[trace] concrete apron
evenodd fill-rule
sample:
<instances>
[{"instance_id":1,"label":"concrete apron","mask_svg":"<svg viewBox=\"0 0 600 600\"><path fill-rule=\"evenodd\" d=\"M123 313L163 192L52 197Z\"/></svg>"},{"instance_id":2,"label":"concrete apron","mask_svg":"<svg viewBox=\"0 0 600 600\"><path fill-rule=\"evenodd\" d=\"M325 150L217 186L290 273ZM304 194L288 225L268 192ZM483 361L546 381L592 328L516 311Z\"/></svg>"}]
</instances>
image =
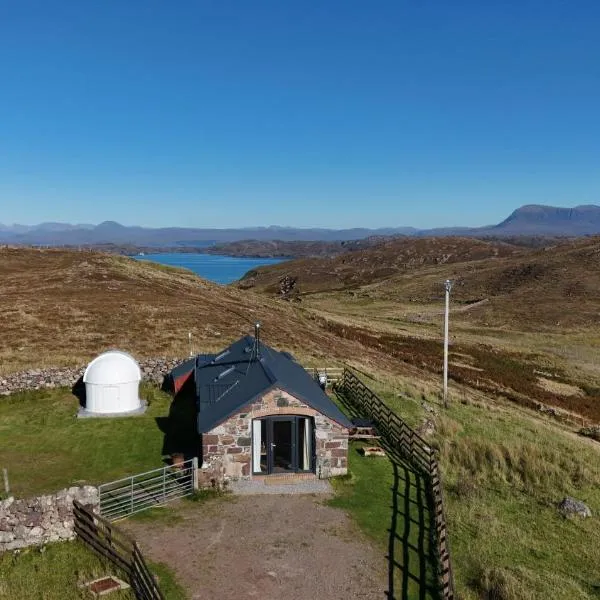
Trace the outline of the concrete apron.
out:
<instances>
[{"instance_id":1,"label":"concrete apron","mask_svg":"<svg viewBox=\"0 0 600 600\"><path fill-rule=\"evenodd\" d=\"M333 490L331 485L328 480L312 479L297 479L275 476L256 478L249 480L239 480L230 482L227 488L236 494L244 495L257 494L332 494Z\"/></svg>"}]
</instances>

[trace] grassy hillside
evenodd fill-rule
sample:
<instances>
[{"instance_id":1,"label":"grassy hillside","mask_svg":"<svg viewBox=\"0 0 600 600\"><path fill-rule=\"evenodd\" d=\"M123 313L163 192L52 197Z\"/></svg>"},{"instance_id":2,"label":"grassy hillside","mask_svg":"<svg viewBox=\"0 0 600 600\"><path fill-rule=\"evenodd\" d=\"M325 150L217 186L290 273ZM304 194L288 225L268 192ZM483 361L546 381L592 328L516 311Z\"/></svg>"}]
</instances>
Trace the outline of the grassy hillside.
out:
<instances>
[{"instance_id":1,"label":"grassy hillside","mask_svg":"<svg viewBox=\"0 0 600 600\"><path fill-rule=\"evenodd\" d=\"M416 389L413 380L392 379L384 383L365 378L366 382L399 414L415 427L426 418L435 421L435 433L427 439L438 449L446 494L446 509L457 590L463 599L534 600L549 598L560 600L590 600L597 597L600 578L597 571L600 549L594 541L600 534L600 445L574 436L569 429L526 409L490 397L472 393L463 386L453 386L453 401L446 411L428 394L426 385ZM341 486L341 503L354 513L364 528L375 536L391 519L389 502L363 491L378 486L382 467L377 459L365 459L352 452L349 463L357 480L352 486ZM593 518L563 518L556 506L567 495L583 500L592 508ZM433 415L422 406L424 396L437 413ZM370 460L375 462L377 469L365 468Z\"/></svg>"},{"instance_id":2,"label":"grassy hillside","mask_svg":"<svg viewBox=\"0 0 600 600\"><path fill-rule=\"evenodd\" d=\"M393 303L402 314L404 305L412 306L414 315L440 310L444 279L451 279L454 283L452 294L453 302L464 308L463 317L473 324L489 326L536 330L541 327L551 331L557 328L586 327L596 324L600 308L600 238L596 237L564 242L553 246L535 249L518 248L507 244L459 238L435 238L395 240L364 250L353 252L331 259L298 260L261 268L247 274L237 285L275 296L279 293L279 280L286 275L296 280L295 288L302 299L312 301L313 295L335 293L331 298L353 300L361 307L374 301Z\"/></svg>"},{"instance_id":3,"label":"grassy hillside","mask_svg":"<svg viewBox=\"0 0 600 600\"><path fill-rule=\"evenodd\" d=\"M249 276L239 284L243 286L255 281L254 289L273 297L274 282L285 272L295 280L302 310L320 319L331 332L382 352L409 366L441 376L444 297L443 282L448 278L454 282L451 298L450 378L487 393L505 396L529 406L540 402L600 423L600 370L596 350L600 337L600 237L563 242L546 248L518 249L506 245L454 238L397 241L330 260L295 261L261 269L255 277Z\"/></svg>"},{"instance_id":4,"label":"grassy hillside","mask_svg":"<svg viewBox=\"0 0 600 600\"><path fill-rule=\"evenodd\" d=\"M535 331L541 327L548 331L572 328L585 328L597 324L600 308L600 237L564 243L544 249L538 249L498 260L466 261L420 272L416 277L399 276L388 279L378 287L364 290L370 297L396 302L410 302L425 305L439 302L443 292L440 282L447 278L454 281L452 296L454 302L465 307L480 302L463 314L473 324L498 326Z\"/></svg>"},{"instance_id":5,"label":"grassy hillside","mask_svg":"<svg viewBox=\"0 0 600 600\"><path fill-rule=\"evenodd\" d=\"M351 254L364 262L364 281L346 286L344 277L334 279L341 288L327 291L327 279L298 303L287 303L246 290L216 286L186 272L118 257L84 252L21 250L0 250L0 269L4 292L0 297L0 361L5 372L23 367L83 361L109 346L118 346L139 355L187 355L187 331L193 330L198 350L217 348L250 329L254 320L261 319L266 341L291 350L303 359L325 363L346 362L374 377L367 380L401 416L416 426L431 415L421 406L424 400L436 407L434 443L439 450L446 491L449 530L458 587L464 599L591 599L597 597L598 527L600 477L598 443L577 436L573 427L529 408L533 401L556 405L592 420L600 419L600 368L596 362L599 331L591 317L599 309L594 294L598 281L599 240L592 238L545 250L522 250L502 245L460 240L418 240L424 255L405 252L387 277L376 275L382 265L358 251ZM157 465L163 448L160 418L168 413L169 398L148 388L143 391L151 400L149 412L140 418L75 422L76 399L66 390L31 392L0 401L0 466L8 466L13 489L22 496L86 481L102 481ZM351 454L352 475L338 489L338 502L375 538L388 537L390 473ZM456 280L451 318L450 407L446 412L439 405L441 358L442 292L440 282L449 277ZM594 516L586 520L566 520L557 513L556 504L567 494L589 503ZM319 270L337 262L323 261ZM563 291L573 283L571 296ZM560 315L560 327L551 324Z\"/></svg>"},{"instance_id":6,"label":"grassy hillside","mask_svg":"<svg viewBox=\"0 0 600 600\"><path fill-rule=\"evenodd\" d=\"M392 239L363 250L356 250L331 258L317 258L297 260L261 268L251 271L243 277L237 285L243 289L252 289L274 295L279 294L279 280L284 276L289 276L296 280L296 286L300 295L323 291L358 289L363 286L382 281L401 274L413 275L426 267L476 261L487 259L526 255L528 250L500 242L489 242L471 239L446 237L448 238L412 238Z\"/></svg>"},{"instance_id":7,"label":"grassy hillside","mask_svg":"<svg viewBox=\"0 0 600 600\"><path fill-rule=\"evenodd\" d=\"M351 352L351 345L326 332L292 308L264 297L217 285L201 279L190 272L122 257L91 252L0 248L0 278L3 284L0 299L0 374L24 368L85 362L102 350L115 346L139 356L188 356L188 331L192 332L197 351L208 351L222 347L239 336L251 332L255 320L261 320L265 342L284 347L309 359L342 358Z\"/></svg>"}]
</instances>

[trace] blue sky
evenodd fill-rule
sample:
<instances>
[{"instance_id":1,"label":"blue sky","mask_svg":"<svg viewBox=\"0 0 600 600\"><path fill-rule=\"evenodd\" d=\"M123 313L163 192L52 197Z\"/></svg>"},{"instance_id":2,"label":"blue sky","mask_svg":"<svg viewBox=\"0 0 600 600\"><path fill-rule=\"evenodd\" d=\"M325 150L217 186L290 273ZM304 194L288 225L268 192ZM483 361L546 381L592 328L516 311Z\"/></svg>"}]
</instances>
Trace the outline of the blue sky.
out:
<instances>
[{"instance_id":1,"label":"blue sky","mask_svg":"<svg viewBox=\"0 0 600 600\"><path fill-rule=\"evenodd\" d=\"M0 1L0 222L30 224L48 220L93 223L114 219L125 224L211 226L289 225L343 227L478 225L498 222L521 204L538 203L567 206L600 202L600 2L591 1L523 0L488 2L477 0L311 1L180 0Z\"/></svg>"}]
</instances>

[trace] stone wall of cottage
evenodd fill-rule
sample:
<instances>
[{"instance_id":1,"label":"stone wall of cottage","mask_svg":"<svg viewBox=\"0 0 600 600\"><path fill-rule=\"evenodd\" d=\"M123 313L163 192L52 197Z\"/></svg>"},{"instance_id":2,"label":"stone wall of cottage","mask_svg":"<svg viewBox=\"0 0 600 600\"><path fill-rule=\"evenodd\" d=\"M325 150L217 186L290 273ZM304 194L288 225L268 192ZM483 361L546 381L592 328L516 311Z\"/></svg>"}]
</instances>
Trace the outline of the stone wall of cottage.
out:
<instances>
[{"instance_id":1,"label":"stone wall of cottage","mask_svg":"<svg viewBox=\"0 0 600 600\"><path fill-rule=\"evenodd\" d=\"M257 418L278 415L300 415L314 418L315 434L316 473L321 479L347 473L348 430L281 389L274 389L266 394L260 399L229 418L221 424L202 436L202 465L200 479L205 485L218 483L228 479L250 478L252 474L252 420Z\"/></svg>"},{"instance_id":2,"label":"stone wall of cottage","mask_svg":"<svg viewBox=\"0 0 600 600\"><path fill-rule=\"evenodd\" d=\"M10 497L0 502L0 554L5 551L16 550L35 545L42 545L49 542L69 540L75 537L74 529L73 500L77 500L83 504L94 508L98 505L99 499L97 488L90 486L66 488L54 494L24 499L17 499Z\"/></svg>"}]
</instances>

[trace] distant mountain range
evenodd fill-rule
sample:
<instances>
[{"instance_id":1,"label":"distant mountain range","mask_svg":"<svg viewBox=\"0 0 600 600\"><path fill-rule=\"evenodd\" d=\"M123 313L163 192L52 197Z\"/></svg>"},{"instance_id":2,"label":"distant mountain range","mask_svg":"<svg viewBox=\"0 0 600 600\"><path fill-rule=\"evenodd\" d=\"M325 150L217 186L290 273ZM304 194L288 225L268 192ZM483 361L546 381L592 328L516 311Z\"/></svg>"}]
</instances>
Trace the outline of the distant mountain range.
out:
<instances>
[{"instance_id":1,"label":"distant mountain range","mask_svg":"<svg viewBox=\"0 0 600 600\"><path fill-rule=\"evenodd\" d=\"M234 242L243 240L322 241L330 242L362 239L374 236L464 236L468 237L551 236L573 237L600 233L600 206L589 205L566 208L537 205L526 205L514 211L507 219L496 225L474 228L456 227L419 230L411 227L370 229L360 228L336 230L332 229L283 227L277 226L229 229L191 228L176 227L158 228L148 228L136 226L125 226L113 221L107 221L97 225L84 224L44 223L34 226L15 225L9 226L0 224L0 243L61 246L73 245L126 244L141 246L207 246L218 243Z\"/></svg>"}]
</instances>

